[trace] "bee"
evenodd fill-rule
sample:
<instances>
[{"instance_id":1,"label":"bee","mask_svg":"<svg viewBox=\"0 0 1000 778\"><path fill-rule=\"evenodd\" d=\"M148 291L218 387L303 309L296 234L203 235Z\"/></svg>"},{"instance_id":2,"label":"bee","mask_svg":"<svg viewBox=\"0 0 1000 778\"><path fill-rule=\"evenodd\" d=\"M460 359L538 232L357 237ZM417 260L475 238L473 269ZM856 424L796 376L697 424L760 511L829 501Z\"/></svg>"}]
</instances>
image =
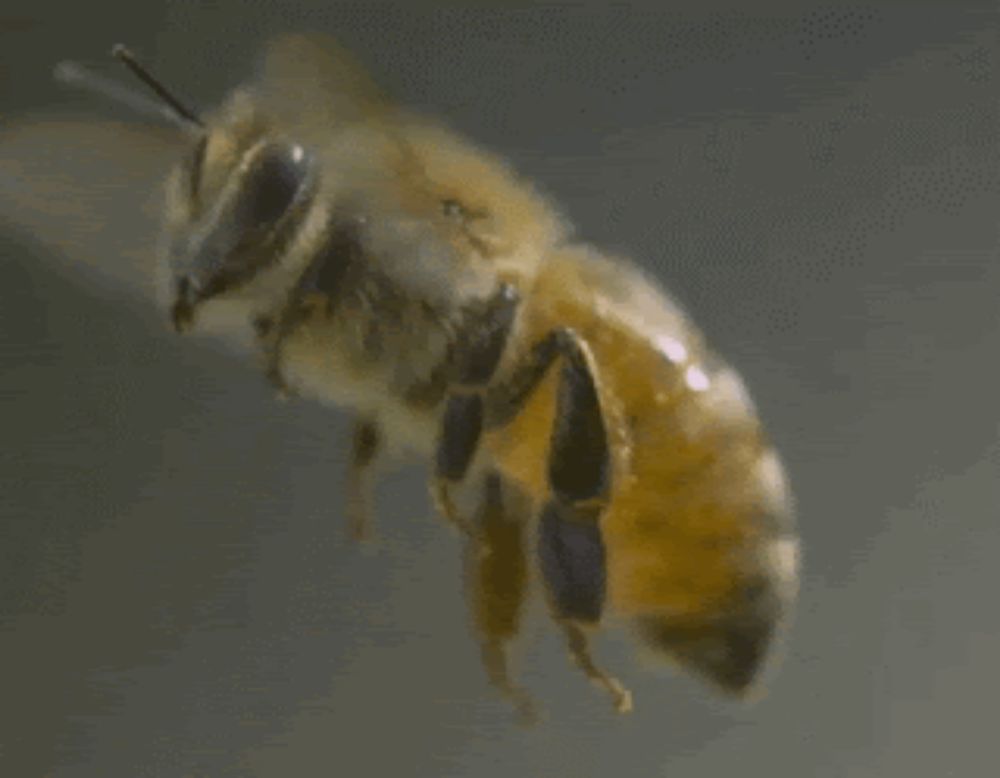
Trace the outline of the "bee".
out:
<instances>
[{"instance_id":1,"label":"bee","mask_svg":"<svg viewBox=\"0 0 1000 778\"><path fill-rule=\"evenodd\" d=\"M184 105L122 47L114 52L156 95L184 149L167 180L157 275L159 297L175 330L218 332L250 347L280 396L314 398L356 412L345 511L354 536L369 534L372 469L387 450L410 449L431 459L430 491L441 514L465 539L473 630L488 678L527 720L534 703L509 670L508 656L532 588L540 588L574 662L622 713L632 708L632 694L593 656L591 637L603 623L626 621L651 656L674 663L737 697L754 688L796 599L799 549L790 494L781 464L739 375L714 352L679 305L627 261L579 242L555 207L504 163L441 125L395 106L333 42L320 36L287 35L268 45L259 77L232 92L217 111L201 116Z\"/></svg>"}]
</instances>

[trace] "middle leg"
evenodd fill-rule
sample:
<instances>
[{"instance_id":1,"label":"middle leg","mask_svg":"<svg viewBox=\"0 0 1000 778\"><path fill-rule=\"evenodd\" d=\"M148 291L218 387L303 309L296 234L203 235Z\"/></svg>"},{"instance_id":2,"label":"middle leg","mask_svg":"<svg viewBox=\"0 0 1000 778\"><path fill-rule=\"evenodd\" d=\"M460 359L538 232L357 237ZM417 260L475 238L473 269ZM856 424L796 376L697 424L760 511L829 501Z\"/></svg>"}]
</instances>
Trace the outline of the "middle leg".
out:
<instances>
[{"instance_id":1,"label":"middle leg","mask_svg":"<svg viewBox=\"0 0 1000 778\"><path fill-rule=\"evenodd\" d=\"M452 486L464 480L477 451L483 427L484 391L494 376L509 335L520 299L516 289L508 284L501 284L496 293L484 303L482 309L472 311L452 364L452 387L446 398L431 487L432 498L442 516L468 535L475 530L456 508L450 492Z\"/></svg>"},{"instance_id":2,"label":"middle leg","mask_svg":"<svg viewBox=\"0 0 1000 778\"><path fill-rule=\"evenodd\" d=\"M529 695L511 679L507 662L508 646L518 636L528 578L525 552L524 533L527 525L524 513L519 513L515 495L505 490L499 474L490 471L484 479L480 506L476 516L476 533L467 545L468 590L475 634L479 640L482 662L490 681L515 707L522 723L531 724L536 718L534 705Z\"/></svg>"}]
</instances>

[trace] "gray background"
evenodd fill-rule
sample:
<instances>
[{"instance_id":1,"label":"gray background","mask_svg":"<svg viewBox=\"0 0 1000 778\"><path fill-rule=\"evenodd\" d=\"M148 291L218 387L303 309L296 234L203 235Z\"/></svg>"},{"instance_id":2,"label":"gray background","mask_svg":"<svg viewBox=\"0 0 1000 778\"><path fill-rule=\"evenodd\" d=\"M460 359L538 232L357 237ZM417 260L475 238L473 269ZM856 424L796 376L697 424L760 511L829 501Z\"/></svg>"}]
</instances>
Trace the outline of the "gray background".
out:
<instances>
[{"instance_id":1,"label":"gray background","mask_svg":"<svg viewBox=\"0 0 1000 778\"><path fill-rule=\"evenodd\" d=\"M383 542L374 554L361 553L343 540L340 482L349 416L302 403L276 408L254 367L167 333L159 311L63 269L54 221L0 231L0 774L7 776L314 776L339 774L457 776L986 776L995 769L1000 645L997 560L1000 549L1000 313L997 5L971 2L673 2L659 5L343 6L332 2L218 3L5 4L0 15L0 118L64 109L124 119L128 113L50 84L50 65L65 56L98 63L110 42L126 40L191 101L207 106L247 72L258 44L276 30L306 28L335 32L403 100L431 110L512 160L560 202L588 240L628 252L670 286L745 375L787 461L799 501L806 560L801 606L784 665L765 700L750 709L725 705L685 678L648 672L632 659L626 637L614 632L600 642L601 656L635 689L638 711L623 720L568 667L556 639L536 616L520 658L525 680L546 705L550 719L533 731L520 730L486 685L466 630L458 541L430 517L420 464L385 477L378 493ZM0 214L11 212L10 177L0 185Z\"/></svg>"}]
</instances>

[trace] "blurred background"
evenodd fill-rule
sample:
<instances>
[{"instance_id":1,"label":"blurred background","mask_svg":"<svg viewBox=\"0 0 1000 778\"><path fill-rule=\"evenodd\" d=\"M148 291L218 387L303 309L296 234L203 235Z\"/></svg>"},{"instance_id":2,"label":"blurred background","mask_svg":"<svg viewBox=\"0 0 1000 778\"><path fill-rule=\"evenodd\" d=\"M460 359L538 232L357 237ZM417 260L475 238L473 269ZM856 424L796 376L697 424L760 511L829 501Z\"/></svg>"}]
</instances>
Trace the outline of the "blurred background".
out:
<instances>
[{"instance_id":1,"label":"blurred background","mask_svg":"<svg viewBox=\"0 0 1000 778\"><path fill-rule=\"evenodd\" d=\"M996 762L996 702L1000 689L1000 571L1000 100L1000 15L995 2L779 2L343 4L330 0L265 2L15 2L0 10L0 753L3 776L323 776L327 775L544 776L984 776ZM637 711L623 719L577 675L537 609L517 661L524 680L548 709L545 723L524 732L486 683L466 626L459 541L430 515L423 464L405 464L378 485L380 545L368 554L346 542L341 479L347 456L348 415L304 403L276 406L257 369L208 345L172 337L154 305L77 267L153 239L137 206L171 162L134 144L100 149L101 127L77 134L15 131L28 116L134 121L126 109L52 83L53 63L74 58L128 82L105 52L122 40L195 106L209 106L248 73L263 40L289 28L333 32L404 102L427 109L506 157L559 202L587 240L629 254L669 286L744 375L787 462L798 499L806 562L798 617L766 699L751 707L730 706L687 679L641 667L620 631L601 638L599 656L635 691ZM47 193L67 183L108 188L106 195L58 214L45 209ZM89 222L86 241L62 219Z\"/></svg>"}]
</instances>

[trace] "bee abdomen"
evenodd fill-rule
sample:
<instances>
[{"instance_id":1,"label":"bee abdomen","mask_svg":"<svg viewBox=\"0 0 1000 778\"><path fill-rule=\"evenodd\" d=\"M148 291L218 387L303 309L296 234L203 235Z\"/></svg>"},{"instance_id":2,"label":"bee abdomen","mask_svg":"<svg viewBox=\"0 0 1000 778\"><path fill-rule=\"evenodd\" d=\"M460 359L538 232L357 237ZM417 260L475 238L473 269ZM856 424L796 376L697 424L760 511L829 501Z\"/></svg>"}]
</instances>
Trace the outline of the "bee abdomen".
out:
<instances>
[{"instance_id":1,"label":"bee abdomen","mask_svg":"<svg viewBox=\"0 0 1000 778\"><path fill-rule=\"evenodd\" d=\"M674 527L669 503L663 507L660 544L677 544L677 553L664 553L660 558L664 588L658 596L662 603L684 603L686 607L657 609L650 600L635 613L637 630L650 648L711 682L726 693L742 696L752 689L763 672L772 649L784 629L797 592L799 566L798 541L794 531L793 509L779 458L769 447L762 447L753 464L745 471L742 485L716 483L714 476L697 485L698 499L673 512L679 520ZM728 500L713 502L713 490L732 488ZM679 570L688 570L699 582L686 583ZM714 577L715 587L707 584Z\"/></svg>"},{"instance_id":2,"label":"bee abdomen","mask_svg":"<svg viewBox=\"0 0 1000 778\"><path fill-rule=\"evenodd\" d=\"M762 581L755 584L746 584L740 601L721 615L711 619L677 618L650 616L640 618L637 623L640 634L650 647L682 665L688 670L712 682L724 692L735 695L743 695L754 685L766 660L780 620L781 605L776 599L774 589L766 582Z\"/></svg>"}]
</instances>

